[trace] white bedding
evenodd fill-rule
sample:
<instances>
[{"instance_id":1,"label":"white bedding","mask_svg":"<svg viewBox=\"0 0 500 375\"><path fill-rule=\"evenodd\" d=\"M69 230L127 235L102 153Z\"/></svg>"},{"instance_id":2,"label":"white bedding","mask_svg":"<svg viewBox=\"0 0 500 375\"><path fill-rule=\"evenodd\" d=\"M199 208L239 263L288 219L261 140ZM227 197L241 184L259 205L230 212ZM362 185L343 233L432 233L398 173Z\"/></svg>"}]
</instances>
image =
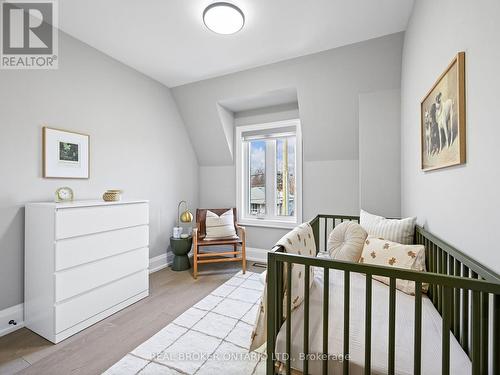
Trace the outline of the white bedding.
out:
<instances>
[{"instance_id":1,"label":"white bedding","mask_svg":"<svg viewBox=\"0 0 500 375\"><path fill-rule=\"evenodd\" d=\"M388 330L389 286L374 280L372 286L372 341L371 374L387 374ZM365 294L365 276L351 273L350 291L350 373L354 375L363 373L364 366ZM396 342L395 365L397 374L413 374L414 320L414 298L396 289ZM441 343L442 321L440 315L426 295L422 299L422 374L441 374ZM342 354L343 340L343 287L344 275L342 271L330 270L329 326L329 353L333 359ZM322 270L318 269L310 292L309 353L322 353L322 335L323 275ZM304 302L292 313L291 348L292 368L302 371L303 362L298 355L303 352L303 334ZM450 374L471 374L471 362L453 335L450 332ZM277 339L276 352L278 356L285 352L286 323L281 328ZM329 360L329 374L341 373L343 363L339 360ZM309 374L321 374L321 360L309 360Z\"/></svg>"}]
</instances>

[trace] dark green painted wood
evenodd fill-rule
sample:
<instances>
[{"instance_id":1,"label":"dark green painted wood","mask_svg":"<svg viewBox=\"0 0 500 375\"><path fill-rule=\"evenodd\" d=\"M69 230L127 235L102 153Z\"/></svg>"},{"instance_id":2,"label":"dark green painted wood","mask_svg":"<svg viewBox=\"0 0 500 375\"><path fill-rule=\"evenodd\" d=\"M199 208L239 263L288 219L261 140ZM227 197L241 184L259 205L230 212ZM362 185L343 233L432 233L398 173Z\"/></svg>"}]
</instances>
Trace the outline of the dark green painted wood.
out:
<instances>
[{"instance_id":1,"label":"dark green painted wood","mask_svg":"<svg viewBox=\"0 0 500 375\"><path fill-rule=\"evenodd\" d=\"M436 273L440 273L441 275L442 259L441 252L435 244L431 245L434 247L437 255ZM437 285L437 309L440 314L441 314L442 310L442 285Z\"/></svg>"},{"instance_id":2,"label":"dark green painted wood","mask_svg":"<svg viewBox=\"0 0 500 375\"><path fill-rule=\"evenodd\" d=\"M415 311L414 334L414 375L421 375L421 339L422 317L422 284L419 280L415 284Z\"/></svg>"},{"instance_id":3,"label":"dark green painted wood","mask_svg":"<svg viewBox=\"0 0 500 375\"><path fill-rule=\"evenodd\" d=\"M319 237L320 217L318 216L310 222L311 227L312 227L315 244L316 250L316 254L319 250L319 245L320 235Z\"/></svg>"},{"instance_id":4,"label":"dark green painted wood","mask_svg":"<svg viewBox=\"0 0 500 375\"><path fill-rule=\"evenodd\" d=\"M277 262L276 266L277 278L278 281L276 285L276 296L283 296L284 294L284 287L282 279L283 275L284 263L280 262ZM276 307L276 313L275 311L277 321L276 322L276 328L279 329L282 325L284 321L283 306L283 304L277 304Z\"/></svg>"},{"instance_id":5,"label":"dark green painted wood","mask_svg":"<svg viewBox=\"0 0 500 375\"><path fill-rule=\"evenodd\" d=\"M475 279L458 277L447 275L436 274L376 265L370 265L337 260L327 258L309 257L279 252L270 252L267 256L281 262L290 262L300 264L305 264L316 267L334 269L340 270L380 276L391 277L413 281L418 281L430 283L434 283L445 286L463 288L484 292L496 294L500 294L500 283L494 283Z\"/></svg>"},{"instance_id":6,"label":"dark green painted wood","mask_svg":"<svg viewBox=\"0 0 500 375\"><path fill-rule=\"evenodd\" d=\"M443 300L442 327L442 375L450 375L450 330L451 326L452 304L452 289L449 287L443 287Z\"/></svg>"},{"instance_id":7,"label":"dark green painted wood","mask_svg":"<svg viewBox=\"0 0 500 375\"><path fill-rule=\"evenodd\" d=\"M460 343L465 352L470 356L469 345L469 290L463 287L462 292L462 327L461 338ZM469 270L467 266L463 265L462 270L462 276L465 280L469 280Z\"/></svg>"},{"instance_id":8,"label":"dark green painted wood","mask_svg":"<svg viewBox=\"0 0 500 375\"><path fill-rule=\"evenodd\" d=\"M442 249L447 253L457 259L463 264L472 270L481 275L486 281L490 281L498 283L500 282L500 275L463 253L457 249L453 247L431 233L419 226L416 227L416 232L421 234L430 241L438 246Z\"/></svg>"},{"instance_id":9,"label":"dark green painted wood","mask_svg":"<svg viewBox=\"0 0 500 375\"><path fill-rule=\"evenodd\" d=\"M452 311L451 316L451 330L454 335L455 317L454 311L455 301L455 288L452 288L451 307ZM454 275L454 268L455 264L454 259L453 257L449 256L449 270L448 274L450 275Z\"/></svg>"},{"instance_id":10,"label":"dark green painted wood","mask_svg":"<svg viewBox=\"0 0 500 375\"><path fill-rule=\"evenodd\" d=\"M500 374L500 354L499 356L500 350L500 295L494 295L493 298L493 328L492 330L493 334L492 353L495 353L492 358L493 362L493 374L497 375Z\"/></svg>"},{"instance_id":11,"label":"dark green painted wood","mask_svg":"<svg viewBox=\"0 0 500 375\"><path fill-rule=\"evenodd\" d=\"M308 359L309 349L309 309L310 305L309 301L310 295L309 297L310 271L310 266L305 265L304 286L304 325L303 330L304 334L303 343L304 348L303 349L304 356L303 369L304 374L309 374L309 369L308 365L309 365Z\"/></svg>"},{"instance_id":12,"label":"dark green painted wood","mask_svg":"<svg viewBox=\"0 0 500 375\"><path fill-rule=\"evenodd\" d=\"M365 302L365 360L364 375L371 375L371 321L372 315L371 311L372 305L372 274L366 274L366 288L365 295L366 293Z\"/></svg>"},{"instance_id":13,"label":"dark green painted wood","mask_svg":"<svg viewBox=\"0 0 500 375\"><path fill-rule=\"evenodd\" d=\"M276 333L275 323L277 318L276 314L276 287L278 280L276 269L276 258L272 256L273 252L268 253L268 261L267 265L268 271L267 277L268 281L267 288L267 306L268 310L267 317L267 345L266 349L267 353L266 372L269 375L274 374L274 365L275 367L274 353Z\"/></svg>"},{"instance_id":14,"label":"dark green painted wood","mask_svg":"<svg viewBox=\"0 0 500 375\"><path fill-rule=\"evenodd\" d=\"M480 293L474 290L472 293L472 346L471 350L472 354L471 356L472 362L472 375L480 375L480 332Z\"/></svg>"},{"instance_id":15,"label":"dark green painted wood","mask_svg":"<svg viewBox=\"0 0 500 375\"><path fill-rule=\"evenodd\" d=\"M343 340L343 356L344 354L343 363L343 375L349 375L349 360L346 358L349 354L349 347L350 313L350 272L345 270L344 275L344 322L343 331L344 335Z\"/></svg>"},{"instance_id":16,"label":"dark green painted wood","mask_svg":"<svg viewBox=\"0 0 500 375\"><path fill-rule=\"evenodd\" d=\"M422 244L426 247L426 258L427 273L421 273L405 270L401 270L380 266L371 266L338 261L297 256L282 253L283 249L277 245L272 249L269 257L275 261L274 271L270 261L268 268L269 275L274 272L275 276L268 279L268 302L272 294L279 301L283 294L278 286L283 285L282 274L277 268L285 262L297 263L306 265L366 274L370 277L376 275L411 280L417 283L426 282L430 284L429 295L436 306L440 287L449 287L453 292L453 302L452 327L463 348L470 355L468 342L470 334L469 317L474 314L471 310L468 297L470 290L477 294L486 293L494 294L493 339L494 350L500 348L500 340L497 333L500 322L499 313L500 276L486 267L454 248L425 230L421 227L416 227L415 242ZM272 352L282 319L278 306L282 303L268 303L268 354ZM331 218L334 224L338 221L353 220L359 222L359 217L339 215L318 215L311 223L315 237L316 247L318 252L321 237L328 238L327 226L325 221L325 232L320 234L320 219ZM442 250L441 257L450 257L450 262L454 262L453 266L449 265L450 276L446 276L442 270L443 264L439 263L437 250L438 246ZM268 357L268 374L274 374L274 359L271 353ZM499 356L494 356L493 363L496 373L500 373ZM479 349L484 337L480 332L485 328L479 323ZM479 350L479 373L481 370L481 362L484 354ZM482 303L479 303L479 314L483 314ZM371 328L367 333L371 340ZM468 279L470 270L473 278ZM460 267L464 272L460 277ZM274 324L269 324L270 320L274 320ZM472 324L478 323L471 320ZM459 303L462 302L462 310Z\"/></svg>"},{"instance_id":17,"label":"dark green painted wood","mask_svg":"<svg viewBox=\"0 0 500 375\"><path fill-rule=\"evenodd\" d=\"M395 335L396 313L396 278L390 278L389 304L389 315L388 350L388 371L389 375L393 375L395 372Z\"/></svg>"},{"instance_id":18,"label":"dark green painted wood","mask_svg":"<svg viewBox=\"0 0 500 375\"><path fill-rule=\"evenodd\" d=\"M480 325L481 333L480 366L480 373L485 375L488 371L488 337L489 315L489 294L485 293L481 293L481 314ZM500 353L497 354L500 355Z\"/></svg>"},{"instance_id":19,"label":"dark green painted wood","mask_svg":"<svg viewBox=\"0 0 500 375\"><path fill-rule=\"evenodd\" d=\"M287 297L286 302L286 342L285 340L286 348L286 374L289 375L291 374L291 306L292 276L291 278L292 270L292 263L288 261L287 266L287 284L286 293Z\"/></svg>"},{"instance_id":20,"label":"dark green painted wood","mask_svg":"<svg viewBox=\"0 0 500 375\"><path fill-rule=\"evenodd\" d=\"M460 299L461 297L459 288L454 288L454 307L453 305L454 313L454 318L453 331L455 336L459 341L460 335ZM460 276L461 272L461 264L458 260L454 259L454 275L456 276Z\"/></svg>"},{"instance_id":21,"label":"dark green painted wood","mask_svg":"<svg viewBox=\"0 0 500 375\"><path fill-rule=\"evenodd\" d=\"M328 218L325 218L324 223L324 236L323 241L324 239L324 251L327 251L327 247L328 233Z\"/></svg>"},{"instance_id":22,"label":"dark green painted wood","mask_svg":"<svg viewBox=\"0 0 500 375\"><path fill-rule=\"evenodd\" d=\"M323 301L323 350L322 371L323 375L327 375L328 373L328 325L329 313L328 315L329 307L329 268L324 267L323 272L324 270Z\"/></svg>"}]
</instances>

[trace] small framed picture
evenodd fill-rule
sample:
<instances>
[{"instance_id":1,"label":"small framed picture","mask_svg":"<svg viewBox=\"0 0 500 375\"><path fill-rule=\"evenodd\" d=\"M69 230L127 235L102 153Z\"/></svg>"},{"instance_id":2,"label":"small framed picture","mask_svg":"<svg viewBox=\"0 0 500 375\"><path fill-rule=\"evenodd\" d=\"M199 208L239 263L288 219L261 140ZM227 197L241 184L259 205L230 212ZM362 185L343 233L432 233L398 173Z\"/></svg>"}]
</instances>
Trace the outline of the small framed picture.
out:
<instances>
[{"instance_id":1,"label":"small framed picture","mask_svg":"<svg viewBox=\"0 0 500 375\"><path fill-rule=\"evenodd\" d=\"M421 167L424 172L465 163L466 155L465 92L465 53L460 51L438 79L421 103Z\"/></svg>"},{"instance_id":2,"label":"small framed picture","mask_svg":"<svg viewBox=\"0 0 500 375\"><path fill-rule=\"evenodd\" d=\"M42 139L43 145L43 178L64 178L89 179L90 171L89 135L57 129L47 127L43 127Z\"/></svg>"}]
</instances>

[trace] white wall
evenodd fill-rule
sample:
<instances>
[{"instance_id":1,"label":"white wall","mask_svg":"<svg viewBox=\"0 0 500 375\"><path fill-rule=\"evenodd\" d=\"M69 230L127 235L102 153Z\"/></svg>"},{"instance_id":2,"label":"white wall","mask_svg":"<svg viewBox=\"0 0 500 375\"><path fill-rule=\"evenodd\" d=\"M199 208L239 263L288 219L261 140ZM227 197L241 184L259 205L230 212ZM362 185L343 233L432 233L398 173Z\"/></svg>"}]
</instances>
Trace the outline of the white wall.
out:
<instances>
[{"instance_id":1,"label":"white wall","mask_svg":"<svg viewBox=\"0 0 500 375\"><path fill-rule=\"evenodd\" d=\"M399 33L359 43L216 78L177 87L172 90L180 111L193 142L200 166L200 205L206 207L235 205L235 178L234 165L223 135L223 127L216 109L217 103L243 97L257 97L276 90L295 88L297 93L298 109L281 107L278 115L273 115L267 110L253 110L243 114L235 114L236 125L264 122L270 118L281 119L300 114L303 138L303 221L309 220L319 213L359 214L358 112L358 102L360 93L399 89L403 34ZM254 227L249 229L248 246L269 249L287 230ZM399 141L391 146L399 154ZM386 184L381 178L379 184Z\"/></svg>"},{"instance_id":2,"label":"white wall","mask_svg":"<svg viewBox=\"0 0 500 375\"><path fill-rule=\"evenodd\" d=\"M29 201L53 200L56 188L67 185L73 188L77 199L99 198L106 189L119 188L125 191L124 199L141 198L150 200L150 256L156 256L166 251L176 214L178 200L185 199L193 206L197 206L198 180L198 168L191 144L169 89L61 32L60 37L60 69L53 71L0 71L0 251L0 310L23 302L24 226L24 204ZM88 133L91 141L91 178L87 180L55 180L41 178L41 129L43 125Z\"/></svg>"},{"instance_id":3,"label":"white wall","mask_svg":"<svg viewBox=\"0 0 500 375\"><path fill-rule=\"evenodd\" d=\"M358 97L359 93L400 88L401 55L402 51L403 32L383 37L280 62L244 71L173 88L172 91L192 140L200 166L233 165L233 160L227 144L217 108L217 103L243 97L253 97L284 89L296 88L301 120L304 145L304 160L358 160Z\"/></svg>"},{"instance_id":4,"label":"white wall","mask_svg":"<svg viewBox=\"0 0 500 375\"><path fill-rule=\"evenodd\" d=\"M388 90L361 94L359 98L359 161L360 183L360 205L364 210L388 217L399 217L401 213L401 197L400 193L401 183L400 149L401 133L400 90Z\"/></svg>"},{"instance_id":5,"label":"white wall","mask_svg":"<svg viewBox=\"0 0 500 375\"><path fill-rule=\"evenodd\" d=\"M467 0L417 0L406 33L403 57L402 77L402 211L404 216L417 215L420 223L445 240L494 270L500 273L500 255L496 234L498 230L500 202L498 191L500 180L499 166L500 158L498 143L500 138L500 128L498 124L498 92L500 85L500 76L498 69L500 58L500 2L496 0L471 1ZM420 170L420 101L459 50L466 52L467 165L425 173Z\"/></svg>"}]
</instances>

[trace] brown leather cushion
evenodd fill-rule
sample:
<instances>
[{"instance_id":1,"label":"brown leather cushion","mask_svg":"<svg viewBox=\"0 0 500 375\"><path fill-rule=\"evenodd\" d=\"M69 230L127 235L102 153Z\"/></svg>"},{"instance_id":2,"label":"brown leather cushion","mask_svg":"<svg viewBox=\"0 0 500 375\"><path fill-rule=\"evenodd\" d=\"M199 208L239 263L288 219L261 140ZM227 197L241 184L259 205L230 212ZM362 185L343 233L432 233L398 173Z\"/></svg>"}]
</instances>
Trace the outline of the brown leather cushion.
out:
<instances>
[{"instance_id":1,"label":"brown leather cushion","mask_svg":"<svg viewBox=\"0 0 500 375\"><path fill-rule=\"evenodd\" d=\"M219 216L226 212L227 211L232 209L233 211L234 222L235 228L236 230L236 220L237 216L236 212L236 208L224 208L220 209L197 209L196 212L196 219L198 230L198 237L202 238L205 237L206 233L206 214L208 210L218 215Z\"/></svg>"}]
</instances>

